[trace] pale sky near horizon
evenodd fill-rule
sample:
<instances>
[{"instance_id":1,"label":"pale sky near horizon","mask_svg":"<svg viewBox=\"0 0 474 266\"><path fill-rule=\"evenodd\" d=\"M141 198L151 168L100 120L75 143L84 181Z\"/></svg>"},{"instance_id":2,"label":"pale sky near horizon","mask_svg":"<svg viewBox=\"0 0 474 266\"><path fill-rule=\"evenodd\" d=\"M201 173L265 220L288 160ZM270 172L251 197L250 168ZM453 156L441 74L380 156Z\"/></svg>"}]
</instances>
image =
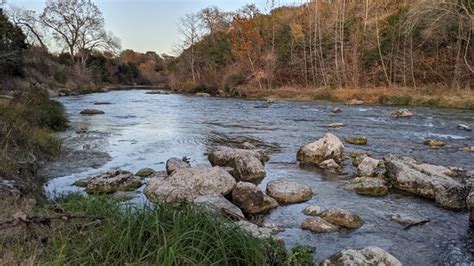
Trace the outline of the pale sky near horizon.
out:
<instances>
[{"instance_id":1,"label":"pale sky near horizon","mask_svg":"<svg viewBox=\"0 0 474 266\"><path fill-rule=\"evenodd\" d=\"M159 54L164 53L173 54L175 45L179 43L180 38L177 24L178 20L186 14L196 12L206 7L215 6L227 11L233 11L238 9L248 3L254 3L262 13L268 13L270 8L269 4L270 0L223 0L219 1L205 0L96 0L92 0L101 10L105 19L106 29L113 32L121 41L122 49L132 49L141 52L154 51ZM46 0L7 0L7 5L12 5L27 9L34 10L39 14L44 7ZM280 3L293 3L296 1L288 0L279 0Z\"/></svg>"}]
</instances>

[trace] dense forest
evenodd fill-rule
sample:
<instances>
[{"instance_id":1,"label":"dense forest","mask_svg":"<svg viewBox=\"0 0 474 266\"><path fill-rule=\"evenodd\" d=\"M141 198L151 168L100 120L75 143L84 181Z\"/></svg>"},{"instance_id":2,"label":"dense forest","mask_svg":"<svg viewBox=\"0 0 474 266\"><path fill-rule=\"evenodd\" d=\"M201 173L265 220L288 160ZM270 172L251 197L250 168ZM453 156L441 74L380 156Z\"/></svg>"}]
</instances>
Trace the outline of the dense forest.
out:
<instances>
[{"instance_id":1,"label":"dense forest","mask_svg":"<svg viewBox=\"0 0 474 266\"><path fill-rule=\"evenodd\" d=\"M41 14L16 8L8 10L10 21L23 33L25 42L15 46L23 51L23 56L18 56L25 68L8 68L10 73L22 76L31 82L45 85L51 88L63 88L68 92L97 90L108 85L144 84L165 86L177 90L192 92L201 91L228 96L243 96L247 93L278 88L296 88L291 92L296 93L315 88L371 88L378 87L398 89L403 88L439 88L445 91L468 89L474 84L474 49L472 44L474 4L468 0L441 1L437 0L387 0L381 1L315 0L304 4L292 6L279 6L278 1L268 2L271 12L267 14L262 13L253 5L247 5L234 12L223 11L217 7L208 7L184 17L177 23L183 40L177 49L177 57L153 52L140 53L129 50L120 51L120 41L110 33L106 32L102 15L96 7L88 19L94 23L78 27L79 31L95 33L75 36L64 35L60 23L60 9L67 6L47 6ZM51 53L51 44L64 48L62 53ZM4 84L3 88L14 87Z\"/></svg>"},{"instance_id":2,"label":"dense forest","mask_svg":"<svg viewBox=\"0 0 474 266\"><path fill-rule=\"evenodd\" d=\"M405 87L438 86L447 90L471 87L474 83L474 49L472 44L474 3L468 0L440 1L434 0L397 1L391 0L377 1L317 0L300 6L275 8L268 14L262 14L251 4L233 13L224 12L215 7L207 8L197 13L186 16L181 23L187 47L177 59L170 80L172 85L187 88L195 86L230 91L240 85L266 89L284 86L317 87L366 87L370 86Z\"/></svg>"}]
</instances>

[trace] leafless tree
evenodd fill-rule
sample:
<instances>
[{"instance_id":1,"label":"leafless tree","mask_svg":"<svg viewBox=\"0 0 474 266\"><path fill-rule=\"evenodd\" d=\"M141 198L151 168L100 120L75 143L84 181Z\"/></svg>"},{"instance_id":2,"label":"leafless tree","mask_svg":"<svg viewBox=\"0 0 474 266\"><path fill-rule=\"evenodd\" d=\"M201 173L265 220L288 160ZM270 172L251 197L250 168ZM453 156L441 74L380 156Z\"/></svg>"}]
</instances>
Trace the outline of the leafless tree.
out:
<instances>
[{"instance_id":1,"label":"leafless tree","mask_svg":"<svg viewBox=\"0 0 474 266\"><path fill-rule=\"evenodd\" d=\"M178 25L178 29L183 38L184 45L184 49L190 49L190 65L192 74L193 82L196 82L197 78L196 79L195 61L196 57L195 52L195 44L198 42L201 35L201 31L199 15L195 13L191 13L186 15L179 20Z\"/></svg>"},{"instance_id":2,"label":"leafless tree","mask_svg":"<svg viewBox=\"0 0 474 266\"><path fill-rule=\"evenodd\" d=\"M67 49L75 63L79 59L83 65L88 54L93 50L114 50L120 47L118 39L109 33L105 31L105 23L101 12L95 4L90 0L48 0L44 9L40 16L40 20L43 25L52 31L54 38L59 45Z\"/></svg>"},{"instance_id":3,"label":"leafless tree","mask_svg":"<svg viewBox=\"0 0 474 266\"><path fill-rule=\"evenodd\" d=\"M28 42L32 45L38 45L46 49L45 38L45 33L40 21L38 17L34 11L22 9L16 6L10 6L8 13L10 18L13 23L20 27L27 37Z\"/></svg>"}]
</instances>

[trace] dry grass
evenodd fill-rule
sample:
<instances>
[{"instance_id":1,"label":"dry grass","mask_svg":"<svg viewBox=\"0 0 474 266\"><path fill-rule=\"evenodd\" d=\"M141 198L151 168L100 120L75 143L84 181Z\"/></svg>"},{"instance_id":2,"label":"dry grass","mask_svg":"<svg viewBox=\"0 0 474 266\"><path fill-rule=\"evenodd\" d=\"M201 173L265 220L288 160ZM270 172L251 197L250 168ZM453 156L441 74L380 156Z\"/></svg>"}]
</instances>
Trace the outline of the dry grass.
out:
<instances>
[{"instance_id":1,"label":"dry grass","mask_svg":"<svg viewBox=\"0 0 474 266\"><path fill-rule=\"evenodd\" d=\"M368 104L402 105L407 106L419 106L442 107L470 109L474 109L474 92L468 88L465 89L451 90L443 88L429 88L425 87L421 88L393 87L359 88L337 88L337 89L321 87L317 88L313 87L283 87L272 89L261 90L257 88L253 88L242 86L237 89L238 96L246 98L267 99L297 100L308 101L316 100L342 102L346 102L353 99L361 100Z\"/></svg>"}]
</instances>

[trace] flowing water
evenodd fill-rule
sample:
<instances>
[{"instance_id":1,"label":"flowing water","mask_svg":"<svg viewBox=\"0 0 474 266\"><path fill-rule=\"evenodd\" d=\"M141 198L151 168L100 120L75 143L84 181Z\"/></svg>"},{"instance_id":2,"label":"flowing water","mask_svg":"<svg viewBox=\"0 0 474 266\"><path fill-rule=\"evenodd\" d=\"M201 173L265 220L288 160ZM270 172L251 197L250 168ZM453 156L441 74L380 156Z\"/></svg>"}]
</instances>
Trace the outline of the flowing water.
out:
<instances>
[{"instance_id":1,"label":"flowing water","mask_svg":"<svg viewBox=\"0 0 474 266\"><path fill-rule=\"evenodd\" d=\"M193 164L208 163L206 153L213 146L247 139L267 149L271 158L266 166L267 176L259 185L263 190L269 181L281 178L293 179L312 187L315 195L309 202L279 207L264 218L266 222L282 225L287 229L277 235L289 245L306 244L316 247L316 259L319 261L346 247L361 248L371 245L380 247L391 253L407 265L468 264L474 263L474 228L470 229L467 212L454 212L437 207L430 201L407 195L393 193L381 198L363 197L341 188L354 170L347 159L345 163L346 176L329 176L319 171L300 168L296 162L296 153L301 145L314 141L327 132L332 132L340 137L363 135L369 138L369 146L356 146L345 143L346 151L361 150L371 152L376 159L390 153L409 156L428 163L474 169L474 154L460 151L460 147L474 145L474 133L456 129L458 123L474 125L474 112L466 110L411 108L416 116L406 119L392 119L389 114L398 108L379 106L342 106L343 113L331 114L330 109L341 105L329 103L283 102L268 104L264 102L234 99L208 98L171 94L150 95L141 90L132 90L59 98L68 112L73 128L62 134L67 152L63 159L46 167L45 172L52 178L45 188L50 194L82 190L71 185L75 180L106 171L112 168L119 168L133 172L147 166L162 171L168 158L188 156ZM360 229L335 233L316 234L298 229L305 218L301 211L311 203L327 208L337 207L356 212L364 218L365 224ZM393 222L387 216L388 212L421 216L431 220L427 224L404 230L402 226ZM440 149L431 149L422 144L427 137L446 141L450 146ZM105 115L82 116L78 113L85 108L96 108L105 111ZM327 123L342 122L347 126L339 129L327 129ZM76 127L88 127L87 134L75 134ZM92 105L100 101L109 101L111 105ZM134 200L140 202L147 201L143 195Z\"/></svg>"}]
</instances>

